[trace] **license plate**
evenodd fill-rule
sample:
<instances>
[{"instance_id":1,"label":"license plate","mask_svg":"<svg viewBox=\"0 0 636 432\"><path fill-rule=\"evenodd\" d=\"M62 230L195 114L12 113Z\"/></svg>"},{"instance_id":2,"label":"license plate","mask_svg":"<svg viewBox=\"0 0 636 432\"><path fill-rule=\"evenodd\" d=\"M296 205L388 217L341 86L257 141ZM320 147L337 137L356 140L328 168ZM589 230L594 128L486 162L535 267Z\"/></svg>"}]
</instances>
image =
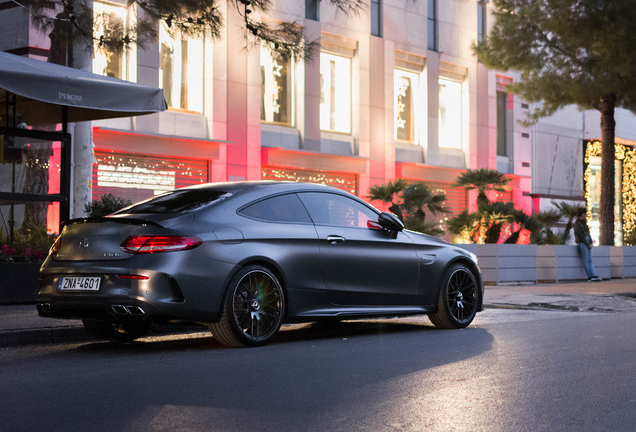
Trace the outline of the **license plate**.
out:
<instances>
[{"instance_id":1,"label":"license plate","mask_svg":"<svg viewBox=\"0 0 636 432\"><path fill-rule=\"evenodd\" d=\"M63 277L59 279L58 290L60 291L99 291L101 279L101 277Z\"/></svg>"}]
</instances>

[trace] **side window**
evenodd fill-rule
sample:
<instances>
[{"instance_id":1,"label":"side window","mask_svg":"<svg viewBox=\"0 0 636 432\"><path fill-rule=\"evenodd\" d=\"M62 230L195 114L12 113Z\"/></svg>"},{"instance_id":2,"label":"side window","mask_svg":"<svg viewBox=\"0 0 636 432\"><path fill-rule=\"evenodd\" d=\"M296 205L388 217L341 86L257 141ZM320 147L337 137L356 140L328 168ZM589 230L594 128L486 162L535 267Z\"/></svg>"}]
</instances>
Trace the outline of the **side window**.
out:
<instances>
[{"instance_id":1,"label":"side window","mask_svg":"<svg viewBox=\"0 0 636 432\"><path fill-rule=\"evenodd\" d=\"M260 220L272 222L305 223L310 223L312 222L306 210L298 197L294 194L287 194L266 199L250 205L240 210L238 213L244 216Z\"/></svg>"},{"instance_id":2,"label":"side window","mask_svg":"<svg viewBox=\"0 0 636 432\"><path fill-rule=\"evenodd\" d=\"M340 195L328 193L308 193L299 193L300 198L308 210L315 224L348 227L358 227L367 228L367 220L377 221L378 216L376 212L364 205L350 198Z\"/></svg>"}]
</instances>

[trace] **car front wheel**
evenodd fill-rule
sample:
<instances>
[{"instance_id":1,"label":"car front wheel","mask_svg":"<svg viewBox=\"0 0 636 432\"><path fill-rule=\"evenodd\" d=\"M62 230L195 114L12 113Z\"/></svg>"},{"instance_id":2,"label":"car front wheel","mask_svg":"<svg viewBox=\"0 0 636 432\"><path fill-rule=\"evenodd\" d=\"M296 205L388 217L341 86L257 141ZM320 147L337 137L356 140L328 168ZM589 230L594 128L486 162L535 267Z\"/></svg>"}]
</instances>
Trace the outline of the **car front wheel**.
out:
<instances>
[{"instance_id":1,"label":"car front wheel","mask_svg":"<svg viewBox=\"0 0 636 432\"><path fill-rule=\"evenodd\" d=\"M214 337L222 344L231 347L251 347L265 345L276 335L283 321L285 307L283 290L276 276L267 268L256 265L251 265L240 270L230 283L226 292L221 315L219 322L209 324L209 328Z\"/></svg>"},{"instance_id":2,"label":"car front wheel","mask_svg":"<svg viewBox=\"0 0 636 432\"><path fill-rule=\"evenodd\" d=\"M464 264L458 263L451 266L447 271L444 276L438 299L438 309L436 313L428 315L432 323L438 328L445 329L463 328L468 326L473 320L476 314L478 301L479 290L473 274Z\"/></svg>"}]
</instances>

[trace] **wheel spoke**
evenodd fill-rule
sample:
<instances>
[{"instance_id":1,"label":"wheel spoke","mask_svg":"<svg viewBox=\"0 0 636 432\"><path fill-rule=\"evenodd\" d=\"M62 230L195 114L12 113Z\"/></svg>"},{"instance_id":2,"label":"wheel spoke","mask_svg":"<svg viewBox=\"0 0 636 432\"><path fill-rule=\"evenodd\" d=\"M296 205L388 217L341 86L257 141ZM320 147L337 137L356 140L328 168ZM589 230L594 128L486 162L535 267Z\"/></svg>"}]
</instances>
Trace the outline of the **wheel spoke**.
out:
<instances>
[{"instance_id":1,"label":"wheel spoke","mask_svg":"<svg viewBox=\"0 0 636 432\"><path fill-rule=\"evenodd\" d=\"M282 291L277 281L264 271L256 270L244 275L236 286L234 293L234 319L244 336L254 341L262 340L271 336L278 328L282 315Z\"/></svg>"}]
</instances>

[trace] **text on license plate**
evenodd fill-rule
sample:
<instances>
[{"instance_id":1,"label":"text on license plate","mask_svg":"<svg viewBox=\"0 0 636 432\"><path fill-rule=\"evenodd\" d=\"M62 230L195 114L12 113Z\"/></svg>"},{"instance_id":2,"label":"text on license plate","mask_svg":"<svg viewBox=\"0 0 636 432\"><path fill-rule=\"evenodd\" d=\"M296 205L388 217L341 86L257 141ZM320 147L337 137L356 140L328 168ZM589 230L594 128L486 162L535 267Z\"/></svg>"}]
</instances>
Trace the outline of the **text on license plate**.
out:
<instances>
[{"instance_id":1,"label":"text on license plate","mask_svg":"<svg viewBox=\"0 0 636 432\"><path fill-rule=\"evenodd\" d=\"M98 291L99 291L101 279L100 277L61 277L58 286L58 290L62 291L65 290Z\"/></svg>"}]
</instances>

